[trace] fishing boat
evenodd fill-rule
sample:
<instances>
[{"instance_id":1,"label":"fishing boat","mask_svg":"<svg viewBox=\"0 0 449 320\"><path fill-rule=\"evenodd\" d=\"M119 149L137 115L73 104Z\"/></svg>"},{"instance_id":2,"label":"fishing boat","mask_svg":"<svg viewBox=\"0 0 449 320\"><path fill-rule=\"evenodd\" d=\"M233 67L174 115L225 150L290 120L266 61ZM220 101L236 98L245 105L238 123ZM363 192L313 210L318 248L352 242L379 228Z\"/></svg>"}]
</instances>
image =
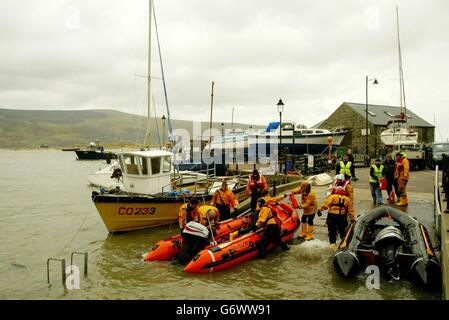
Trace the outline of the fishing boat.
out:
<instances>
[{"instance_id":1,"label":"fishing boat","mask_svg":"<svg viewBox=\"0 0 449 320\"><path fill-rule=\"evenodd\" d=\"M234 193L240 203L249 197L246 191L247 178L237 177L226 177L210 179L200 185L195 184L189 189L176 189L171 177L173 153L162 150L151 150L149 151L133 151L121 152L117 154L120 167L120 174L124 188L118 188L105 192L93 191L91 197L105 225L109 232L119 232L136 230L171 224L177 221L179 206L185 202L187 198L196 198L202 203L210 202L213 194L220 186L222 181L227 180L229 188Z\"/></svg>"},{"instance_id":2,"label":"fishing boat","mask_svg":"<svg viewBox=\"0 0 449 320\"><path fill-rule=\"evenodd\" d=\"M184 269L184 272L195 273L207 273L220 271L245 262L254 258L258 255L259 249L259 245L264 229L260 229L241 236L231 241L224 242L214 246L205 249L199 252L187 265ZM279 203L271 207L281 221L281 232L283 241L286 242L292 239L300 224L297 214L293 207L286 203ZM267 251L273 250L277 245L271 243Z\"/></svg>"},{"instance_id":3,"label":"fishing boat","mask_svg":"<svg viewBox=\"0 0 449 320\"><path fill-rule=\"evenodd\" d=\"M382 131L380 137L382 142L387 146L395 146L399 144L418 144L418 132L412 128L408 122L408 118L406 105L405 90L403 71L402 58L399 29L399 20L398 7L396 7L397 33L398 52L399 64L399 80L400 102L401 112L395 115L391 115L391 120L388 120L386 129Z\"/></svg>"},{"instance_id":4,"label":"fishing boat","mask_svg":"<svg viewBox=\"0 0 449 320\"><path fill-rule=\"evenodd\" d=\"M87 176L88 183L92 186L108 190L108 191L116 189L117 187L124 191L123 179L122 178L120 165L117 160L113 160L110 164ZM171 178L172 182L179 186L186 186L194 184L203 182L207 180L207 175L203 173L194 171L185 170L179 171L177 166L175 163L175 172L171 172Z\"/></svg>"},{"instance_id":5,"label":"fishing boat","mask_svg":"<svg viewBox=\"0 0 449 320\"><path fill-rule=\"evenodd\" d=\"M183 241L181 235L176 235L167 239L161 240L154 245L143 257L144 261L169 261L181 252L182 246ZM219 243L229 240L229 234L241 228L247 227L249 220L250 213L246 212L238 217L220 222L214 226L215 228L215 232L214 239Z\"/></svg>"},{"instance_id":6,"label":"fishing boat","mask_svg":"<svg viewBox=\"0 0 449 320\"><path fill-rule=\"evenodd\" d=\"M382 273L389 279L399 280L404 275L429 288L436 288L441 285L441 269L426 228L412 217L395 208L384 206L375 209L358 218L355 223L350 225L344 238L336 252L333 262L335 269L340 276L347 278L354 276L360 271L371 265L379 266Z\"/></svg>"},{"instance_id":7,"label":"fishing boat","mask_svg":"<svg viewBox=\"0 0 449 320\"><path fill-rule=\"evenodd\" d=\"M326 129L310 128L292 121L283 121L281 126L279 122L272 122L267 125L266 129L258 132L250 132L236 131L223 136L217 136L211 141L210 148L215 152L219 151L222 154L229 154L229 152L242 152L245 158L256 155L259 157L269 157L272 150L276 148L287 148L289 152L296 155L307 154L319 154L328 150L330 145L332 152L337 150L347 131L331 131ZM332 143L329 142L331 138Z\"/></svg>"},{"instance_id":8,"label":"fishing boat","mask_svg":"<svg viewBox=\"0 0 449 320\"><path fill-rule=\"evenodd\" d=\"M78 160L111 160L116 158L115 154L111 152L104 151L104 147L100 145L98 140L94 141L96 142L91 142L88 147L87 149L83 149L75 150L74 151L76 154Z\"/></svg>"}]
</instances>

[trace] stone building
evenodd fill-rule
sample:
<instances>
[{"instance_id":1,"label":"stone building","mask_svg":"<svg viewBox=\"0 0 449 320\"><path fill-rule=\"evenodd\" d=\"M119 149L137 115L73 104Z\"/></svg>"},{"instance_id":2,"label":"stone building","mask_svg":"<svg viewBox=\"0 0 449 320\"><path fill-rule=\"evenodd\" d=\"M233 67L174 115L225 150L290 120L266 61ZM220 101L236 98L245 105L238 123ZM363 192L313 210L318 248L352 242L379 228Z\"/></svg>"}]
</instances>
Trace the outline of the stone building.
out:
<instances>
[{"instance_id":1,"label":"stone building","mask_svg":"<svg viewBox=\"0 0 449 320\"><path fill-rule=\"evenodd\" d=\"M343 128L348 131L340 146L352 149L354 154L365 154L366 144L365 127L366 129L366 105L357 103L343 102L327 119L319 123L318 127L323 128L332 129L338 127ZM375 105L368 104L368 150L371 158L384 155L388 152L380 138L380 134L386 127L388 120L391 120L393 115L397 115L401 112L401 108L392 106ZM409 124L418 132L418 141L427 144L434 142L434 133L435 127L423 119L407 108L407 115Z\"/></svg>"}]
</instances>

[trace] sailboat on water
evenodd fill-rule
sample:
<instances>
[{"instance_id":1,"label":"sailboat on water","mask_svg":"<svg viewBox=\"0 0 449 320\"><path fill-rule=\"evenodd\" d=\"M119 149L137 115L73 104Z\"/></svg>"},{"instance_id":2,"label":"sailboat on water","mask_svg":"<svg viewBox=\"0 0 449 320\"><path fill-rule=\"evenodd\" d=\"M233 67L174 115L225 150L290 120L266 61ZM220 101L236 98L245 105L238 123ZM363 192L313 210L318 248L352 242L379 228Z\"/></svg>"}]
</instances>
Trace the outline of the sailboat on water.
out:
<instances>
[{"instance_id":1,"label":"sailboat on water","mask_svg":"<svg viewBox=\"0 0 449 320\"><path fill-rule=\"evenodd\" d=\"M109 232L116 232L136 230L170 224L177 220L179 206L185 202L187 198L195 198L204 203L210 200L214 191L220 187L221 183L220 179L210 180L202 186L196 186L191 190L176 190L172 175L174 157L174 153L163 150L143 150L141 151L129 151L117 153L118 166L116 173L117 178L121 179L122 187L106 192L92 192L92 200ZM149 37L148 60L148 74L147 79L148 83L148 119L144 145L149 147L150 141L151 77L151 22L154 9L153 1L149 0ZM249 197L246 192L246 181L242 179L228 179L229 188L233 190L238 200L242 201Z\"/></svg>"},{"instance_id":2,"label":"sailboat on water","mask_svg":"<svg viewBox=\"0 0 449 320\"><path fill-rule=\"evenodd\" d=\"M398 115L393 115L387 123L387 128L381 132L381 141L387 146L394 146L404 144L418 144L418 132L413 129L408 122L408 117L406 107L405 89L404 82L402 59L400 39L399 28L399 19L398 8L396 5L397 36L398 46L399 72L400 90L400 103L401 111Z\"/></svg>"}]
</instances>

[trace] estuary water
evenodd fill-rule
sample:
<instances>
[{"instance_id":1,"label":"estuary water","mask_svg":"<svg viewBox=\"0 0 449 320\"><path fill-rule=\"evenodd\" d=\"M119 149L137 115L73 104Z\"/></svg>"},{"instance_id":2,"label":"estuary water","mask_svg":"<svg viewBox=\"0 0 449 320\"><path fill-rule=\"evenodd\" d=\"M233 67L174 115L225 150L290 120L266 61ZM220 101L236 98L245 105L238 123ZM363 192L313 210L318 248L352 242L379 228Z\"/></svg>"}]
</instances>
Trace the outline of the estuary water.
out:
<instances>
[{"instance_id":1,"label":"estuary water","mask_svg":"<svg viewBox=\"0 0 449 320\"><path fill-rule=\"evenodd\" d=\"M56 150L34 150L26 151L0 150L0 299L240 299L426 299L441 299L441 294L426 291L405 280L392 283L381 281L379 290L368 289L364 282L368 275L361 273L355 278L350 280L341 279L334 270L325 228L317 226L316 239L299 245L291 245L291 250L284 252L278 248L262 260L254 260L218 273L194 275L184 273L180 267L169 262L143 262L142 256L156 241L178 233L177 225L114 235L108 233L90 197L93 188L87 185L87 175L106 165L103 161L77 161L74 152L64 152ZM89 256L87 277L83 277L83 258L77 255L73 261L81 270L80 289L66 290L61 283L60 264L51 262L50 277L51 286L47 284L46 262L48 258L65 258L68 266L70 262L70 254L75 251L87 252ZM429 219L423 219L426 225L431 223ZM358 206L368 206L369 201ZM428 202L421 205L428 208Z\"/></svg>"}]
</instances>

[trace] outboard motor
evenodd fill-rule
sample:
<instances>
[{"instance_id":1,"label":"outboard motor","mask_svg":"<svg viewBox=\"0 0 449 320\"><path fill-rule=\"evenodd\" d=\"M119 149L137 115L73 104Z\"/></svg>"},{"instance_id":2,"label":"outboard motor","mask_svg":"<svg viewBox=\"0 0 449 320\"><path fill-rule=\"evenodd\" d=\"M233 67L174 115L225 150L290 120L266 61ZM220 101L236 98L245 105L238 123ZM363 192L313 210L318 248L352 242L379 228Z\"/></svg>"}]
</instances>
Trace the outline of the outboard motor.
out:
<instances>
[{"instance_id":1,"label":"outboard motor","mask_svg":"<svg viewBox=\"0 0 449 320\"><path fill-rule=\"evenodd\" d=\"M401 231L397 227L393 226L388 226L381 230L376 236L374 243L375 248L379 252L380 256L381 271L390 279L399 280L400 276L400 271L398 263L396 263L396 252L398 248L404 244L405 240Z\"/></svg>"}]
</instances>

